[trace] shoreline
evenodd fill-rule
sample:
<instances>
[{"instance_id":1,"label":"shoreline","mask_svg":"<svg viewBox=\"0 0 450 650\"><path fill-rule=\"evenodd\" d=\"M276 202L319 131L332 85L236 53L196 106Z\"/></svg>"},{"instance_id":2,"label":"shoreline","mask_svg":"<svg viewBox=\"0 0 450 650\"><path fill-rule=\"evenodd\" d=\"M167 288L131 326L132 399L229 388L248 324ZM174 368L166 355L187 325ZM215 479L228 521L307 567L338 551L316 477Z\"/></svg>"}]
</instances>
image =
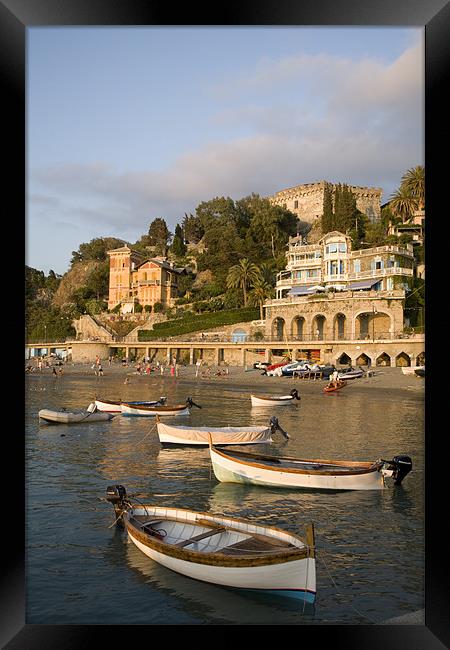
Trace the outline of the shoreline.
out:
<instances>
[{"instance_id":1,"label":"shoreline","mask_svg":"<svg viewBox=\"0 0 450 650\"><path fill-rule=\"evenodd\" d=\"M327 384L327 380L319 379L304 379L288 377L272 377L262 374L262 370L235 366L228 367L228 374L215 374L224 371L223 366L209 366L210 374L204 368L196 378L196 365L178 366L177 375L170 375L170 367L165 367L163 375L159 370L140 374L136 369L136 363L125 366L116 362L103 364L103 376L96 375L91 363L73 363L69 362L55 368L62 368L62 375L54 376L52 367L43 367L41 371L26 372L25 376L31 377L48 378L61 382L70 377L85 377L107 385L119 382L123 384L128 379L127 385L137 387L146 385L149 380L172 381L177 384L202 387L202 385L217 386L222 385L228 389L233 387L252 390L262 393L279 394L284 391L288 392L295 387L305 394L319 391ZM377 389L407 391L413 393L424 394L425 379L414 375L405 375L400 367L382 367L371 368L372 376L348 381L346 388L369 390Z\"/></svg>"}]
</instances>

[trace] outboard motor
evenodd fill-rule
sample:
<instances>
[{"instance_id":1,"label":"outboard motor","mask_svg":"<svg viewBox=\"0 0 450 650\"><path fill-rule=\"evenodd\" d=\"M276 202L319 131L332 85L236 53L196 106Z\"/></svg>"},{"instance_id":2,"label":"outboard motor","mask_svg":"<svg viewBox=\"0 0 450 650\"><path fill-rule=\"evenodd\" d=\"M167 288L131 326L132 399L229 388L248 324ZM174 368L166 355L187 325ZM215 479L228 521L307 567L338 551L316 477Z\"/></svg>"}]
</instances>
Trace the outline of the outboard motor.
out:
<instances>
[{"instance_id":1,"label":"outboard motor","mask_svg":"<svg viewBox=\"0 0 450 650\"><path fill-rule=\"evenodd\" d=\"M163 405L166 403L167 399L166 397L162 396L158 400L160 404Z\"/></svg>"},{"instance_id":2,"label":"outboard motor","mask_svg":"<svg viewBox=\"0 0 450 650\"><path fill-rule=\"evenodd\" d=\"M126 489L121 485L117 485L113 486L108 486L106 492L106 500L113 504L116 517L118 525L123 526L122 516L126 508L128 502L127 497Z\"/></svg>"},{"instance_id":3,"label":"outboard motor","mask_svg":"<svg viewBox=\"0 0 450 650\"><path fill-rule=\"evenodd\" d=\"M400 485L405 476L412 470L412 461L410 457L404 455L395 456L391 461L384 461L391 466L388 468L392 470L392 477L394 480L394 485Z\"/></svg>"},{"instance_id":4,"label":"outboard motor","mask_svg":"<svg viewBox=\"0 0 450 650\"><path fill-rule=\"evenodd\" d=\"M279 424L278 419L277 417L273 416L270 418L271 434L273 434L277 431L279 431L285 438L287 441L290 437L289 434L283 430Z\"/></svg>"},{"instance_id":5,"label":"outboard motor","mask_svg":"<svg viewBox=\"0 0 450 650\"><path fill-rule=\"evenodd\" d=\"M294 388L290 391L290 395L294 397L295 399L300 400L301 400L301 397L300 397L296 388Z\"/></svg>"},{"instance_id":6,"label":"outboard motor","mask_svg":"<svg viewBox=\"0 0 450 650\"><path fill-rule=\"evenodd\" d=\"M186 400L187 405L190 407L194 406L200 409L202 408L202 407L194 402L193 401L191 397L188 397Z\"/></svg>"}]
</instances>

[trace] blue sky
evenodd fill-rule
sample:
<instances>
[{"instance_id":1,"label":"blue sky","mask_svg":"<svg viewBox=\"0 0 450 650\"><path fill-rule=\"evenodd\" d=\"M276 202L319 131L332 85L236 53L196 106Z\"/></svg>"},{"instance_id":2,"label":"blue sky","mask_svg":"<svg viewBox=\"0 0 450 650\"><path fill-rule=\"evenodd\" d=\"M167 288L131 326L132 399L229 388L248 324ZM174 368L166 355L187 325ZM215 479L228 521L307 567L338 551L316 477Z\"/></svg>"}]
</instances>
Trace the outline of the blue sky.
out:
<instances>
[{"instance_id":1,"label":"blue sky","mask_svg":"<svg viewBox=\"0 0 450 650\"><path fill-rule=\"evenodd\" d=\"M424 28L201 27L129 27L83 27L27 28L27 182L26 263L34 268L63 274L68 270L72 251L95 237L113 236L133 242L146 232L152 219L163 216L172 232L186 213L194 212L200 202L224 195L237 199L255 192L265 196L297 184L326 180L383 188L382 203L396 190L406 170L424 162Z\"/></svg>"}]
</instances>

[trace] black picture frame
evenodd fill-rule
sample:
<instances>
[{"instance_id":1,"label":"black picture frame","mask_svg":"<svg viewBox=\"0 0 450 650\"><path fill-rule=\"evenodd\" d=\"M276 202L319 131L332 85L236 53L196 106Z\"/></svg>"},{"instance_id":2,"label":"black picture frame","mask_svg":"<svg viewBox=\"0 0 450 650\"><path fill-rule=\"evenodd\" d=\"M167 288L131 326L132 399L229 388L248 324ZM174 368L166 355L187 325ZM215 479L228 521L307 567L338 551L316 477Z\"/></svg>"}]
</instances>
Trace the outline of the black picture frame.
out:
<instances>
[{"instance_id":1,"label":"black picture frame","mask_svg":"<svg viewBox=\"0 0 450 650\"><path fill-rule=\"evenodd\" d=\"M255 3L230 1L211 10L205 5L176 5L148 0L2 0L0 7L1 78L3 87L3 122L10 140L5 186L11 201L9 224L25 237L25 193L26 146L25 113L25 30L31 26L98 25L210 25L237 26L241 25L382 26L425 27L426 113L425 150L428 215L433 217L434 225L445 204L446 174L447 163L441 165L439 151L448 149L448 102L445 91L448 86L450 5L444 0L377 0L328 0L320 2L262 1ZM440 390L426 388L426 548L425 625L353 626L304 626L296 630L298 643L313 634L315 644L331 640L333 646L363 649L376 648L441 649L449 645L448 554L445 532L447 471L440 442L429 438L442 435L441 424L432 429L433 414L443 412ZM26 530L25 505L24 442L16 425L13 432L8 431L8 465L15 467L13 476L4 487L10 494L4 498L4 546L1 588L0 639L2 646L12 650L27 648L62 649L88 647L96 642L114 647L130 641L130 633L148 634L147 626L139 626L140 630L119 626L112 628L109 644L103 626L41 626L25 624L25 584L24 543ZM427 367L432 369L439 356L437 336L427 337ZM440 273L436 259L427 259L427 287L439 285ZM432 292L427 292L427 331L432 327L436 312L436 302ZM441 231L426 225L427 250L437 249ZM450 333L448 315L439 325ZM444 366L442 381L446 380L447 370Z\"/></svg>"}]
</instances>

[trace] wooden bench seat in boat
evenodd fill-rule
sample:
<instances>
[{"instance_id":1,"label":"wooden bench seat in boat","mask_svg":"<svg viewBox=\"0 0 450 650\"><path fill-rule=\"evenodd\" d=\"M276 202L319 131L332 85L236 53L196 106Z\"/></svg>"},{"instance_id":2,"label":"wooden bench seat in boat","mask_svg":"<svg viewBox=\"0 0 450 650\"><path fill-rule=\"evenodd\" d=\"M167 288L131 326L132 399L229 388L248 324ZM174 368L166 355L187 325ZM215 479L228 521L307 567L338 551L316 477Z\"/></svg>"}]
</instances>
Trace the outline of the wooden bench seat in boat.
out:
<instances>
[{"instance_id":1,"label":"wooden bench seat in boat","mask_svg":"<svg viewBox=\"0 0 450 650\"><path fill-rule=\"evenodd\" d=\"M292 550L298 548L287 542L280 540L270 540L267 538L256 534L251 537L217 550L216 552L227 555L236 555L248 552L269 552L278 553L281 551Z\"/></svg>"},{"instance_id":2,"label":"wooden bench seat in boat","mask_svg":"<svg viewBox=\"0 0 450 650\"><path fill-rule=\"evenodd\" d=\"M218 526L211 530L210 530L186 540L177 543L174 545L181 548L190 544L223 532L227 529L222 526Z\"/></svg>"}]
</instances>

